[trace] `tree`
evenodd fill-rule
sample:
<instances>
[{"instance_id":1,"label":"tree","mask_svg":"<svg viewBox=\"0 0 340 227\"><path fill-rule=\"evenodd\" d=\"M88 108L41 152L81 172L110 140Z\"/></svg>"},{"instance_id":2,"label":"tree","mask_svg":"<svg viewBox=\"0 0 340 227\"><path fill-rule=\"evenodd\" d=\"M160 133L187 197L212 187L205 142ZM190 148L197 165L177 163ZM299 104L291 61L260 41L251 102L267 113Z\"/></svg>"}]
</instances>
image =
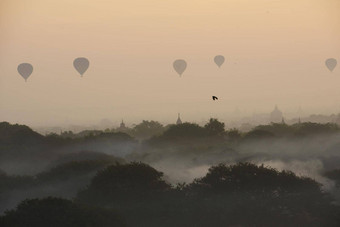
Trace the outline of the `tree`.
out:
<instances>
[{"instance_id":1,"label":"tree","mask_svg":"<svg viewBox=\"0 0 340 227\"><path fill-rule=\"evenodd\" d=\"M204 177L197 179L187 187L186 191L188 202L187 204L198 202L191 207L200 217L208 217L200 219L200 224L205 225L214 222L214 226L220 226L222 222L226 225L252 226L336 226L336 218L340 210L331 204L331 199L328 194L321 191L320 184L309 178L296 176L293 172L287 171L281 171L268 167L260 166L250 163L239 163L234 165L230 165L220 164L216 166L212 166Z\"/></svg>"},{"instance_id":2,"label":"tree","mask_svg":"<svg viewBox=\"0 0 340 227\"><path fill-rule=\"evenodd\" d=\"M44 136L43 136L29 128L28 126L15 124L11 124L7 122L0 122L0 152L2 147L7 145L10 146L29 146L40 145L44 143Z\"/></svg>"},{"instance_id":3,"label":"tree","mask_svg":"<svg viewBox=\"0 0 340 227\"><path fill-rule=\"evenodd\" d=\"M182 123L184 124L174 125L170 126L168 130L165 131L161 137L163 139L183 139L194 138L198 138L206 136L206 130L198 125L197 124L189 123Z\"/></svg>"},{"instance_id":4,"label":"tree","mask_svg":"<svg viewBox=\"0 0 340 227\"><path fill-rule=\"evenodd\" d=\"M225 124L224 123L217 120L218 119L210 118L209 122L204 126L205 130L206 130L208 135L211 136L219 136L223 135L224 131Z\"/></svg>"},{"instance_id":5,"label":"tree","mask_svg":"<svg viewBox=\"0 0 340 227\"><path fill-rule=\"evenodd\" d=\"M124 165L120 165L120 164L108 166L106 169L100 170L92 180L88 188L78 194L78 198L82 201L97 201L107 203L116 202L122 200L130 200L134 202L143 199L154 196L170 189L171 187L162 179L163 173L158 171L146 164L134 162Z\"/></svg>"},{"instance_id":6,"label":"tree","mask_svg":"<svg viewBox=\"0 0 340 227\"><path fill-rule=\"evenodd\" d=\"M293 127L290 126L286 124L278 123L272 123L269 125L260 125L256 127L255 127L253 131L261 130L262 131L266 131L271 133L276 136L280 137L287 136L294 136L294 131Z\"/></svg>"},{"instance_id":7,"label":"tree","mask_svg":"<svg viewBox=\"0 0 340 227\"><path fill-rule=\"evenodd\" d=\"M75 135L72 131L68 130L70 131L65 131L61 132L60 136L64 138L75 138Z\"/></svg>"},{"instance_id":8,"label":"tree","mask_svg":"<svg viewBox=\"0 0 340 227\"><path fill-rule=\"evenodd\" d=\"M231 129L226 132L227 135L229 139L233 141L241 139L242 135L239 130L238 130L234 128L235 129Z\"/></svg>"},{"instance_id":9,"label":"tree","mask_svg":"<svg viewBox=\"0 0 340 227\"><path fill-rule=\"evenodd\" d=\"M147 121L143 120L140 124L136 125L133 129L133 133L132 133L135 137L143 139L149 138L153 136L161 135L164 131L164 129L163 125L156 121Z\"/></svg>"},{"instance_id":10,"label":"tree","mask_svg":"<svg viewBox=\"0 0 340 227\"><path fill-rule=\"evenodd\" d=\"M339 132L339 128L336 124L330 123L325 124L321 124L309 122L307 122L303 123L294 125L295 130L297 134L302 135L309 135L326 134L330 134Z\"/></svg>"},{"instance_id":11,"label":"tree","mask_svg":"<svg viewBox=\"0 0 340 227\"><path fill-rule=\"evenodd\" d=\"M45 227L47 226L52 227L78 227L85 226L89 227L112 226L126 226L125 221L113 211L101 208L95 208L73 203L72 201L59 198L50 197L42 199L31 199L25 200L18 205L16 209L8 211L6 211L4 216L0 217L0 225L4 227L20 227L24 226Z\"/></svg>"},{"instance_id":12,"label":"tree","mask_svg":"<svg viewBox=\"0 0 340 227\"><path fill-rule=\"evenodd\" d=\"M258 166L251 163L246 162L244 163L240 163L228 166L224 164L220 164L216 166L211 167L205 177L198 179L196 179L193 185L196 186L200 185L216 192L232 192L247 191L269 193L288 193L305 192L307 191L315 193L321 193L320 184L310 178L298 177L292 172L288 171L282 171L280 172L273 168L263 166L263 165Z\"/></svg>"}]
</instances>

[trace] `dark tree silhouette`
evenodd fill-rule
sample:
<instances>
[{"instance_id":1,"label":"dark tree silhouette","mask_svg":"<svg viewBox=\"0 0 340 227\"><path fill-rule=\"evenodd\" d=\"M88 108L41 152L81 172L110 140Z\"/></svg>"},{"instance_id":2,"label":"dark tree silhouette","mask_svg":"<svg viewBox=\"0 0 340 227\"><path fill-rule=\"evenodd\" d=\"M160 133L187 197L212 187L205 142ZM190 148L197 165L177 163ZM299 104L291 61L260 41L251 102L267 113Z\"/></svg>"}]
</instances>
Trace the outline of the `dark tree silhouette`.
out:
<instances>
[{"instance_id":1,"label":"dark tree silhouette","mask_svg":"<svg viewBox=\"0 0 340 227\"><path fill-rule=\"evenodd\" d=\"M83 201L94 201L104 203L111 203L120 200L126 200L137 201L134 199L145 199L148 197L157 195L157 194L168 190L172 187L162 179L163 173L156 170L148 165L141 163L134 162L126 165L112 165L102 170L100 170L92 180L88 188L78 194L78 198Z\"/></svg>"},{"instance_id":2,"label":"dark tree silhouette","mask_svg":"<svg viewBox=\"0 0 340 227\"><path fill-rule=\"evenodd\" d=\"M209 190L212 190L216 192L233 192L246 191L266 193L273 193L276 195L283 193L309 192L316 193L321 193L320 184L310 179L311 178L297 177L293 172L287 171L282 171L280 172L275 169L261 165L261 167L251 163L240 163L228 166L224 164L220 164L216 166L211 167L205 177L195 180L192 186L200 186Z\"/></svg>"},{"instance_id":3,"label":"dark tree silhouette","mask_svg":"<svg viewBox=\"0 0 340 227\"><path fill-rule=\"evenodd\" d=\"M160 136L158 136L151 138L148 142L148 143L167 142L175 142L177 143L183 141L198 140L202 138L207 136L206 130L202 127L196 124L188 123L184 123L182 124L174 125L170 125L168 129Z\"/></svg>"},{"instance_id":4,"label":"dark tree silhouette","mask_svg":"<svg viewBox=\"0 0 340 227\"><path fill-rule=\"evenodd\" d=\"M164 131L164 129L163 125L156 121L147 121L143 120L142 122L134 127L132 131L132 135L136 137L141 139L145 139L149 138L153 136L161 135Z\"/></svg>"},{"instance_id":5,"label":"dark tree silhouette","mask_svg":"<svg viewBox=\"0 0 340 227\"><path fill-rule=\"evenodd\" d=\"M227 137L232 141L237 141L241 139L242 137L242 135L240 131L234 128L235 129L231 129L226 132Z\"/></svg>"},{"instance_id":6,"label":"dark tree silhouette","mask_svg":"<svg viewBox=\"0 0 340 227\"><path fill-rule=\"evenodd\" d=\"M206 130L208 135L211 136L219 136L223 135L224 131L225 124L224 123L217 120L218 119L210 118L209 122L204 126L205 130Z\"/></svg>"},{"instance_id":7,"label":"dark tree silhouette","mask_svg":"<svg viewBox=\"0 0 340 227\"><path fill-rule=\"evenodd\" d=\"M91 227L126 226L125 221L113 211L100 208L94 208L83 205L73 203L73 202L65 199L49 197L42 199L33 199L25 200L18 205L16 209L8 211L6 211L4 216L0 217L0 226L7 227L21 227L25 226L30 227L79 227L86 226Z\"/></svg>"},{"instance_id":8,"label":"dark tree silhouette","mask_svg":"<svg viewBox=\"0 0 340 227\"><path fill-rule=\"evenodd\" d=\"M35 132L30 128L28 126L15 124L14 125L10 124L7 122L0 122L0 145L14 145L19 144L32 145L36 145L44 142L44 136L40 135L39 133Z\"/></svg>"}]
</instances>

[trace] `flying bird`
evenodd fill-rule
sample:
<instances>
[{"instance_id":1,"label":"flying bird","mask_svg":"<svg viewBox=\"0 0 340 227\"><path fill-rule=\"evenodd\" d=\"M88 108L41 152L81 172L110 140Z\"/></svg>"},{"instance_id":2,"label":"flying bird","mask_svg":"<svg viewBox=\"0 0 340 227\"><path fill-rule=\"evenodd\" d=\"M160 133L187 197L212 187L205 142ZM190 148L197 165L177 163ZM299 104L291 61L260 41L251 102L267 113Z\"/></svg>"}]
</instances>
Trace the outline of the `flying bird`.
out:
<instances>
[{"instance_id":1,"label":"flying bird","mask_svg":"<svg viewBox=\"0 0 340 227\"><path fill-rule=\"evenodd\" d=\"M214 96L212 96L212 98L214 101L219 99L217 98L219 97Z\"/></svg>"}]
</instances>

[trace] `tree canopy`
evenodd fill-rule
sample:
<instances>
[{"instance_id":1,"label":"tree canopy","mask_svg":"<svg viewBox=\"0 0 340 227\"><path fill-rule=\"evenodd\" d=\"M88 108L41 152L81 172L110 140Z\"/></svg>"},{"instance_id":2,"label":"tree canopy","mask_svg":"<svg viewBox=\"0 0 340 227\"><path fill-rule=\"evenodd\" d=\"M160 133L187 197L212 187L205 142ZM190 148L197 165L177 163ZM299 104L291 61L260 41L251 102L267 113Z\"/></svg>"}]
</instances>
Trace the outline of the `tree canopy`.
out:
<instances>
[{"instance_id":1,"label":"tree canopy","mask_svg":"<svg viewBox=\"0 0 340 227\"><path fill-rule=\"evenodd\" d=\"M125 221L114 211L101 208L95 208L74 203L72 201L59 198L50 197L42 199L30 199L22 201L15 210L6 211L4 216L0 217L0 225L4 227L20 227L24 226L45 227L47 226L52 227L79 227L83 226L87 227L114 226L126 226Z\"/></svg>"},{"instance_id":2,"label":"tree canopy","mask_svg":"<svg viewBox=\"0 0 340 227\"><path fill-rule=\"evenodd\" d=\"M206 130L208 135L211 136L220 136L224 134L224 130L225 124L222 122L221 122L214 118L210 118L209 122L207 124L206 123L204 127Z\"/></svg>"},{"instance_id":3,"label":"tree canopy","mask_svg":"<svg viewBox=\"0 0 340 227\"><path fill-rule=\"evenodd\" d=\"M97 199L103 201L114 201L122 199L131 199L152 196L156 194L170 189L171 187L162 179L163 173L158 171L146 164L135 162L123 165L118 164L109 166L104 169L99 171L92 180L88 188L80 192L78 196L81 200L86 201L91 198Z\"/></svg>"}]
</instances>

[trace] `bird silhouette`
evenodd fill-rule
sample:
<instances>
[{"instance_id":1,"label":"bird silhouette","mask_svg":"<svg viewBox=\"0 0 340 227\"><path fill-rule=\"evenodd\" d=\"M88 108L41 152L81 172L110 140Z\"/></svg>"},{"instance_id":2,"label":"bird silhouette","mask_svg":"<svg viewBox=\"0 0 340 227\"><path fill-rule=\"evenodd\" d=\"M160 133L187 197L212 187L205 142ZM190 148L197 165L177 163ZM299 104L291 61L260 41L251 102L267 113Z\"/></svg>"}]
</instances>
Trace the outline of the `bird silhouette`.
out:
<instances>
[{"instance_id":1,"label":"bird silhouette","mask_svg":"<svg viewBox=\"0 0 340 227\"><path fill-rule=\"evenodd\" d=\"M219 99L217 98L219 97L214 96L212 96L212 98L214 101Z\"/></svg>"}]
</instances>

